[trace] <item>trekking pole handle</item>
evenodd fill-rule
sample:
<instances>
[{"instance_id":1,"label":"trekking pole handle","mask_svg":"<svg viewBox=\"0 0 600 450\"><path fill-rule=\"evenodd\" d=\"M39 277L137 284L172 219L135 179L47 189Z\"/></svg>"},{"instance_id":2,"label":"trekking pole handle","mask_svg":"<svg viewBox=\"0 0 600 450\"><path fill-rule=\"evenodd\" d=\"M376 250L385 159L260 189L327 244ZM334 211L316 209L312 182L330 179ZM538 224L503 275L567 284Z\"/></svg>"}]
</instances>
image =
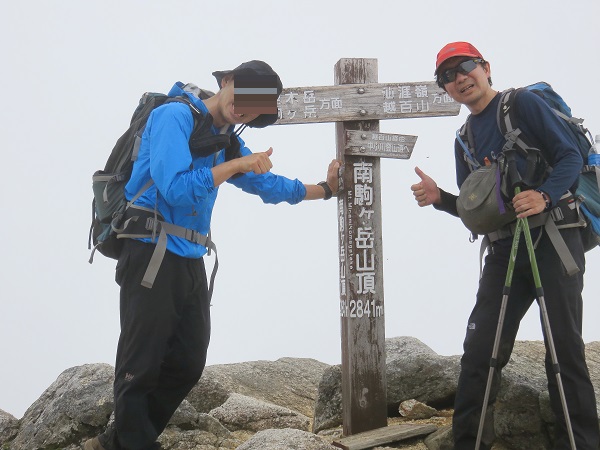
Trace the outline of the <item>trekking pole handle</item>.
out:
<instances>
[{"instance_id":1,"label":"trekking pole handle","mask_svg":"<svg viewBox=\"0 0 600 450\"><path fill-rule=\"evenodd\" d=\"M518 169L516 159L516 149L507 149L503 151L507 162L507 169L508 175L512 190L514 190L516 195L516 189L519 189L519 193L524 184L524 183Z\"/></svg>"},{"instance_id":2,"label":"trekking pole handle","mask_svg":"<svg viewBox=\"0 0 600 450\"><path fill-rule=\"evenodd\" d=\"M517 219L522 225L522 229L524 233L530 262L537 296L544 295L540 276L536 258L530 230L527 217L522 218ZM514 188L515 196L521 192L521 187L518 186Z\"/></svg>"}]
</instances>

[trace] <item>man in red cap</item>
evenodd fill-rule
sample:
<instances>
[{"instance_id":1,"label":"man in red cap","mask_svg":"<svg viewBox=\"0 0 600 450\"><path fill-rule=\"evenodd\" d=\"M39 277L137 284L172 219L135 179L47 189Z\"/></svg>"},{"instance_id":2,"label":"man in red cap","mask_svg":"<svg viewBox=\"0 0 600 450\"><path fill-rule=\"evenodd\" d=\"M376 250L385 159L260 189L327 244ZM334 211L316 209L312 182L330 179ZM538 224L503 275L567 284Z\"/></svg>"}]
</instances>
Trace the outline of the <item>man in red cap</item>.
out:
<instances>
[{"instance_id":1,"label":"man in red cap","mask_svg":"<svg viewBox=\"0 0 600 450\"><path fill-rule=\"evenodd\" d=\"M585 360L582 336L582 294L585 265L584 251L579 228L560 229L561 234L579 269L573 276L567 274L555 249L543 227L532 229L533 240L537 240L536 255L563 385L577 450L597 450L600 442L595 396ZM474 306L468 321L453 417L453 433L456 450L471 449L475 447L495 335L498 323L511 246L513 238L508 236L490 243ZM519 128L552 166L552 173L535 189L525 190L514 196L512 201L517 217L529 217L554 208L565 193L574 191L582 164L581 156L559 119L541 98L529 91L522 90L514 101ZM437 55L435 75L438 84L456 101L466 106L471 114L469 118L473 139L474 157L481 166L501 153L506 140L498 128L497 117L501 94L492 88L490 64L474 46L466 42L453 42L443 47ZM521 320L536 297L535 285L526 247L521 245L515 261L514 273L505 315L494 378L492 383L484 428L481 438L481 449L490 449L494 438L493 406L500 387L500 372L509 360ZM420 207L432 205L437 209L458 216L456 196L439 188L435 181L417 167L415 171L421 180L410 187ZM555 449L571 449L555 373L546 340L547 354L545 364L552 409L556 417ZM457 139L455 143L456 175L459 189L471 172L465 153ZM517 160L520 168L524 161Z\"/></svg>"}]
</instances>

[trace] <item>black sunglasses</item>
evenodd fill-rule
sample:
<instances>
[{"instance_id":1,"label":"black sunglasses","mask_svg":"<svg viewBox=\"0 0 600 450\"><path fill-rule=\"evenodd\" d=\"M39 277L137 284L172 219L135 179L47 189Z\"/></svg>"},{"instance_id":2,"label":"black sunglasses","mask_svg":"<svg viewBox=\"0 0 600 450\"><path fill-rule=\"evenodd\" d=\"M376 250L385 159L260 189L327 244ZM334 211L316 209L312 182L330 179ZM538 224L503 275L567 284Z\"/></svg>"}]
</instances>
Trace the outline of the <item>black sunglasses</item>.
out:
<instances>
[{"instance_id":1,"label":"black sunglasses","mask_svg":"<svg viewBox=\"0 0 600 450\"><path fill-rule=\"evenodd\" d=\"M485 64L485 60L478 58L474 59L471 59L464 61L457 66L453 68L445 70L439 74L439 79L444 85L451 82L455 81L457 73L462 73L460 74L466 75L472 71L476 68L478 63Z\"/></svg>"}]
</instances>

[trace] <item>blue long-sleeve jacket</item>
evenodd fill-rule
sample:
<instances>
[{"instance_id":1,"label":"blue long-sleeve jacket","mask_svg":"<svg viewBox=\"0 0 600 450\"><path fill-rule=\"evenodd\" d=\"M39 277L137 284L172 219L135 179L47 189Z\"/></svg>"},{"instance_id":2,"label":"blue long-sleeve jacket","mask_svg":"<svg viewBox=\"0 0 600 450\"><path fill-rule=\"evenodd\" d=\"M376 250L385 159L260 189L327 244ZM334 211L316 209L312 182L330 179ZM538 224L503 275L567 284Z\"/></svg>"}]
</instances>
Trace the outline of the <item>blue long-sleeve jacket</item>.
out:
<instances>
[{"instance_id":1,"label":"blue long-sleeve jacket","mask_svg":"<svg viewBox=\"0 0 600 450\"><path fill-rule=\"evenodd\" d=\"M128 200L134 197L150 178L154 181L153 185L135 201L135 204L153 209L157 203L158 211L167 222L198 231L206 236L209 232L212 212L219 188L215 187L211 169L215 165L225 162L224 151L207 157L192 157L188 143L194 124L194 120L189 106L183 103L173 102L156 108L150 115L143 135L138 157L134 164L131 178L124 189ZM269 172L259 175L248 173L227 181L246 192L260 196L263 202L274 204L284 202L295 204L303 200L306 194L305 186L298 180L293 180ZM168 236L167 250L179 255L191 258L199 258L208 251L205 247L174 236ZM201 100L182 89L182 84L177 82L169 92L169 96L177 96L186 95L203 114L210 114ZM242 156L252 154L240 138ZM218 130L213 126L212 132L218 135Z\"/></svg>"}]
</instances>

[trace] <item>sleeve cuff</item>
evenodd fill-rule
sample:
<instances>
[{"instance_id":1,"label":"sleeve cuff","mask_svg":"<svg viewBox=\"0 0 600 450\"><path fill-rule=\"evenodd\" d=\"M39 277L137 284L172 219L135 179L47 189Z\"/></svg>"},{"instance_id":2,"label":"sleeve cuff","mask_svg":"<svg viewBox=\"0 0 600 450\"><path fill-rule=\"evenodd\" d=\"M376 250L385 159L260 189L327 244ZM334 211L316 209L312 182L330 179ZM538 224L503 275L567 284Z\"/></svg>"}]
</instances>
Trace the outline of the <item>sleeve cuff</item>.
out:
<instances>
[{"instance_id":1,"label":"sleeve cuff","mask_svg":"<svg viewBox=\"0 0 600 450\"><path fill-rule=\"evenodd\" d=\"M458 218L458 213L456 203L458 197L443 190L439 188L440 194L440 200L441 200L439 204L433 204L433 207L438 210L444 211Z\"/></svg>"}]
</instances>

